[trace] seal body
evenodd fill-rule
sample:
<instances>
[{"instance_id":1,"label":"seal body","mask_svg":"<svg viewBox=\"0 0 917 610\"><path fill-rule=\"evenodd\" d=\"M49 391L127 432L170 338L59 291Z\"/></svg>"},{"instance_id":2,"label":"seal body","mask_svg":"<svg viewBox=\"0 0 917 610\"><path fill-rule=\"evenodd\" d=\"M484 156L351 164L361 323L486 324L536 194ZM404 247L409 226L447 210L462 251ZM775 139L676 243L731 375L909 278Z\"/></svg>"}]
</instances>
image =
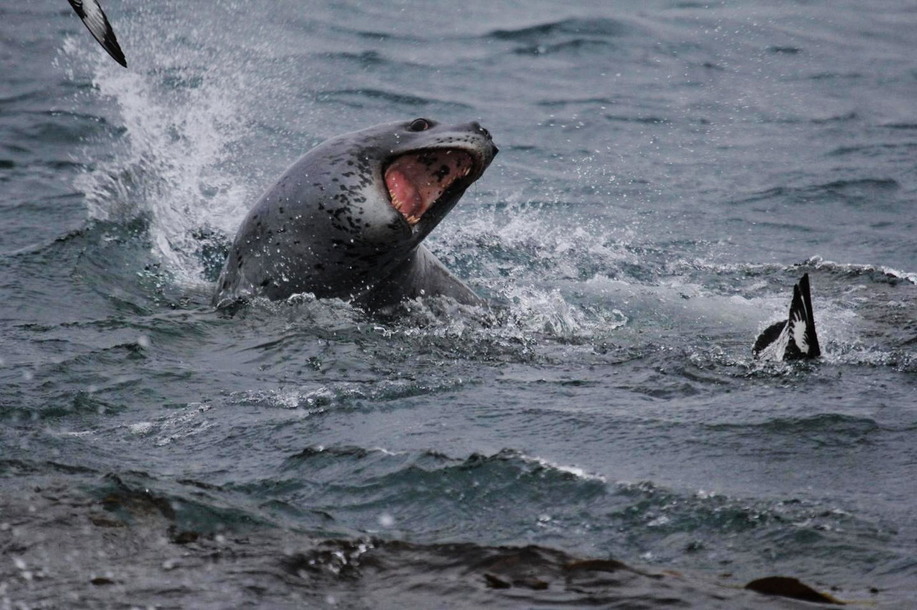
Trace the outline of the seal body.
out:
<instances>
[{"instance_id":1,"label":"seal body","mask_svg":"<svg viewBox=\"0 0 917 610\"><path fill-rule=\"evenodd\" d=\"M260 295L276 301L305 291L321 298L339 298L373 310L423 295L446 295L464 303L480 303L480 299L437 260L421 242L461 198L466 189L483 174L497 152L489 133L476 122L446 127L425 118L406 122L385 124L327 140L301 157L262 195L241 224L219 278L213 304L219 307Z\"/></svg>"}]
</instances>

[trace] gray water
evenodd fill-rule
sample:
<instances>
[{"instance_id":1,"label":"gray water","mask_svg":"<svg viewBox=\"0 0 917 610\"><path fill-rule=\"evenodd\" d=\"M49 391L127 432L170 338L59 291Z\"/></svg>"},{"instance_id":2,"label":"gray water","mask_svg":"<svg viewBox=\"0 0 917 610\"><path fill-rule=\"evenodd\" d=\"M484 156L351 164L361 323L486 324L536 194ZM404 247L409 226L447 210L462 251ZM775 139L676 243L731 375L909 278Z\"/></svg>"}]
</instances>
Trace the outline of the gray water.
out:
<instances>
[{"instance_id":1,"label":"gray water","mask_svg":"<svg viewBox=\"0 0 917 610\"><path fill-rule=\"evenodd\" d=\"M173 607L341 605L347 607L570 605L745 607L758 602L724 587L775 574L796 577L841 599L900 609L917 601L917 11L911 3L485 2L104 2L131 68L122 70L93 41L65 2L49 0L0 6L0 607L159 605ZM502 153L427 242L437 256L495 306L477 311L438 299L410 303L393 319L373 320L345 303L298 296L285 303L254 302L230 317L208 307L227 241L259 193L301 154L327 137L384 122L422 116L453 124L478 119L492 134ZM750 358L755 335L787 312L792 284L809 272L823 357L812 364L759 363ZM616 559L650 573L686 573L684 589L625 582L606 597L549 571L573 558ZM548 585L501 588L483 577L485 558L531 544Z\"/></svg>"}]
</instances>

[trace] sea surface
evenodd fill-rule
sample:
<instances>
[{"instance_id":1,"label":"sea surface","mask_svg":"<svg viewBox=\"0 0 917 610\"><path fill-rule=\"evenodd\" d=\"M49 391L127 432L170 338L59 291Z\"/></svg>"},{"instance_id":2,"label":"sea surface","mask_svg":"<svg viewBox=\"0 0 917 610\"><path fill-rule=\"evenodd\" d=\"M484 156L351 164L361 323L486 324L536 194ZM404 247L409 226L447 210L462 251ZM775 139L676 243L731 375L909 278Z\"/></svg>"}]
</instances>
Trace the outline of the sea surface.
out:
<instances>
[{"instance_id":1,"label":"sea surface","mask_svg":"<svg viewBox=\"0 0 917 610\"><path fill-rule=\"evenodd\" d=\"M129 63L125 70L105 55L64 0L0 4L0 608L75 607L730 607L800 607L740 590L748 580L790 576L839 599L884 608L917 607L917 9L908 1L585 1L103 2ZM345 303L302 295L281 303L253 302L231 315L209 305L228 242L253 201L293 160L328 137L383 122L416 118L483 123L502 152L426 242L438 257L492 305L476 310L439 298L411 302L389 319L374 319ZM757 333L786 315L794 282L809 273L823 358L805 363L758 363L750 353Z\"/></svg>"}]
</instances>

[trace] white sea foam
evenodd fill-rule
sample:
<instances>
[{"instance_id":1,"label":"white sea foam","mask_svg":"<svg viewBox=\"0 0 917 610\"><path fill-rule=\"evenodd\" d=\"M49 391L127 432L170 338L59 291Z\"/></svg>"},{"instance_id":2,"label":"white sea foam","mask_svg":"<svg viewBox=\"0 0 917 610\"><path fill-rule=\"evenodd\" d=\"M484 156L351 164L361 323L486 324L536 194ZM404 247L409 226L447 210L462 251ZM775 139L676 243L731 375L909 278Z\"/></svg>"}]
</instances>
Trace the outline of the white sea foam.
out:
<instances>
[{"instance_id":1,"label":"white sea foam","mask_svg":"<svg viewBox=\"0 0 917 610\"><path fill-rule=\"evenodd\" d=\"M806 262L812 265L817 269L837 269L848 272L859 273L879 273L896 278L905 280L913 284L917 285L917 272L909 272L895 269L887 266L864 264L842 263L824 260L820 257L815 257Z\"/></svg>"},{"instance_id":2,"label":"white sea foam","mask_svg":"<svg viewBox=\"0 0 917 610\"><path fill-rule=\"evenodd\" d=\"M205 415L212 405L201 403L190 403L185 407L168 413L151 421L145 420L124 425L121 429L126 429L131 436L144 437L152 436L154 444L160 447L195 436L210 429L214 424Z\"/></svg>"},{"instance_id":3,"label":"white sea foam","mask_svg":"<svg viewBox=\"0 0 917 610\"><path fill-rule=\"evenodd\" d=\"M517 457L525 462L536 464L543 468L572 475L578 479L586 481L594 481L602 483L606 482L605 477L601 475L590 473L580 467L559 464L543 458L535 456L530 456L520 452L516 452Z\"/></svg>"}]
</instances>

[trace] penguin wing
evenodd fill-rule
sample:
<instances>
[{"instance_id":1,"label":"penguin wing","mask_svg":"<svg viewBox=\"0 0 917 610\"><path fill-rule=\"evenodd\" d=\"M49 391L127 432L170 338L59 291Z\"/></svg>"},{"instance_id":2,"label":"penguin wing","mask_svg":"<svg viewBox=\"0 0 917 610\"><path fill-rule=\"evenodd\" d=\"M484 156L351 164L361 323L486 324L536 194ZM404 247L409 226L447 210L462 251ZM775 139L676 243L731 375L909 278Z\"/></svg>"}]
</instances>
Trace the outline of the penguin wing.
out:
<instances>
[{"instance_id":1,"label":"penguin wing","mask_svg":"<svg viewBox=\"0 0 917 610\"><path fill-rule=\"evenodd\" d=\"M819 357L820 353L812 308L808 274L805 274L794 288L794 294L787 323L791 338L785 358L790 359L807 359Z\"/></svg>"},{"instance_id":2,"label":"penguin wing","mask_svg":"<svg viewBox=\"0 0 917 610\"><path fill-rule=\"evenodd\" d=\"M105 14L97 0L68 0L70 4L92 35L105 49L113 59L123 66L127 67L126 59L118 43L114 32Z\"/></svg>"},{"instance_id":3,"label":"penguin wing","mask_svg":"<svg viewBox=\"0 0 917 610\"><path fill-rule=\"evenodd\" d=\"M821 354L816 331L812 307L808 274L805 274L795 286L787 320L775 324L766 329L757 339L753 348L754 357L761 359L779 361L817 358Z\"/></svg>"}]
</instances>

